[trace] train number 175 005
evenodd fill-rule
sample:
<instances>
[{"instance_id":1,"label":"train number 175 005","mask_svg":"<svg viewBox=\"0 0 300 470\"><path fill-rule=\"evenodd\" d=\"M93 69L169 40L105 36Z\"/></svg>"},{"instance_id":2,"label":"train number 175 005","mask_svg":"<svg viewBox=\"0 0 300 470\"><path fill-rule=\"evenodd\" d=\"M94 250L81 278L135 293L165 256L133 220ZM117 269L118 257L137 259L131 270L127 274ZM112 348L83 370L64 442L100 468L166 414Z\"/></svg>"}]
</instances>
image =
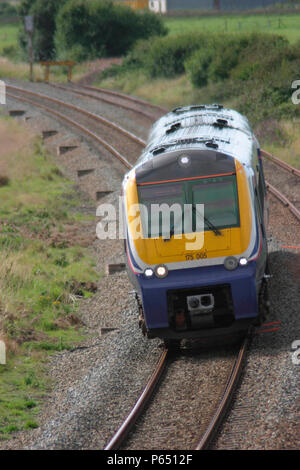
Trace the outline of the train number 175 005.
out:
<instances>
[{"instance_id":1,"label":"train number 175 005","mask_svg":"<svg viewBox=\"0 0 300 470\"><path fill-rule=\"evenodd\" d=\"M186 257L186 261L191 261L195 260L206 259L207 257L207 252L205 251L201 251L201 252L194 254L187 254Z\"/></svg>"}]
</instances>

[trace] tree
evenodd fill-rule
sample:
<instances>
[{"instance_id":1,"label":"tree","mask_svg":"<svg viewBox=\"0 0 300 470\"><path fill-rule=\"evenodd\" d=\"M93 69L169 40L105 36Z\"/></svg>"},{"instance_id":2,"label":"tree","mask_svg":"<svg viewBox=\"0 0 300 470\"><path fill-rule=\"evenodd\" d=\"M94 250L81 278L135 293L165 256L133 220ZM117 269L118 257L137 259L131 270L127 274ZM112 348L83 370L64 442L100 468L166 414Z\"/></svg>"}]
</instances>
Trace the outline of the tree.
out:
<instances>
[{"instance_id":1,"label":"tree","mask_svg":"<svg viewBox=\"0 0 300 470\"><path fill-rule=\"evenodd\" d=\"M103 56L116 56L125 54L133 45L139 39L145 39L153 35L165 35L167 31L160 17L152 13L148 12L144 13L135 11L128 7L116 4L109 0L69 0L59 11L57 18L57 29L55 37L55 42L56 48L61 58L71 57L76 60L85 60Z\"/></svg>"},{"instance_id":2,"label":"tree","mask_svg":"<svg viewBox=\"0 0 300 470\"><path fill-rule=\"evenodd\" d=\"M49 60L55 58L56 52L55 50L54 37L56 29L56 16L59 9L67 0L22 0L18 10L18 12L22 25L19 32L19 41L23 50L26 51L27 47L27 36L24 29L23 20L24 16L29 15L34 15L34 19L35 31L33 41L34 56L36 60Z\"/></svg>"}]
</instances>

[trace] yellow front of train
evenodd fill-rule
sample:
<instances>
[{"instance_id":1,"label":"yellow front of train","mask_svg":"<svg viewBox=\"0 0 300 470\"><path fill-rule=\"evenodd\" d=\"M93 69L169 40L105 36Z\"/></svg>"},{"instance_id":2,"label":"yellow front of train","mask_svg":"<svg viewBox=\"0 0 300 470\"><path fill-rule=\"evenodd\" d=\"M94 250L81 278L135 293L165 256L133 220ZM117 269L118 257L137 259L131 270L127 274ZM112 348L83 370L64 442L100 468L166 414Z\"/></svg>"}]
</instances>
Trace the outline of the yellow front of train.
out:
<instances>
[{"instance_id":1,"label":"yellow front of train","mask_svg":"<svg viewBox=\"0 0 300 470\"><path fill-rule=\"evenodd\" d=\"M181 338L188 336L198 336L200 330L227 326L238 320L245 320L257 316L257 299L255 283L255 255L259 248L259 238L249 183L249 178L243 165L236 159L212 150L173 152L130 172L124 185L124 201L127 232L126 249L129 269L142 301L145 327L150 336Z\"/></svg>"}]
</instances>

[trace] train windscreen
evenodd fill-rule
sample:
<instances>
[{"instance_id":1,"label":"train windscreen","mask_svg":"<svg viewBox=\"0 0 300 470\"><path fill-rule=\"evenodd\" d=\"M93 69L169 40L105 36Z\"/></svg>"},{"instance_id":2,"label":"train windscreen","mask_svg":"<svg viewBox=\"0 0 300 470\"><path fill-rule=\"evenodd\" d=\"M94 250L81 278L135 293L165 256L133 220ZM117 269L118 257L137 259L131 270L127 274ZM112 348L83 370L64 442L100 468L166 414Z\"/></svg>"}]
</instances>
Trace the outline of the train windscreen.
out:
<instances>
[{"instance_id":1,"label":"train windscreen","mask_svg":"<svg viewBox=\"0 0 300 470\"><path fill-rule=\"evenodd\" d=\"M223 176L194 178L175 182L176 181L138 185L139 204L141 205L141 214L143 233L144 238L167 236L169 232L172 235L195 232L197 227L197 217L203 217L204 230L213 230L217 232L220 229L238 227L240 224L238 198L236 175L225 175ZM204 205L204 210L203 216L198 209L199 205ZM188 216L191 220L185 220ZM163 217L165 213L168 217ZM164 212L163 208L168 209Z\"/></svg>"}]
</instances>

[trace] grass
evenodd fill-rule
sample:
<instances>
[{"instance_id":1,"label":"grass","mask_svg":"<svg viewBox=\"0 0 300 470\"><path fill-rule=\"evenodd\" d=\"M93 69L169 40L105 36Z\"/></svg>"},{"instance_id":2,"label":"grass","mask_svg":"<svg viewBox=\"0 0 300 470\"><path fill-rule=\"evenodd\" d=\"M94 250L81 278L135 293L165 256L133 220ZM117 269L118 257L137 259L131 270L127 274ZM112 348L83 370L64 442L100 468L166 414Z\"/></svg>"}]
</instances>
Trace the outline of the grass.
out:
<instances>
[{"instance_id":1,"label":"grass","mask_svg":"<svg viewBox=\"0 0 300 470\"><path fill-rule=\"evenodd\" d=\"M23 80L29 80L29 65L21 57L18 44L18 35L19 25L15 23L13 24L0 24L0 78L13 78ZM50 72L50 80L65 82L67 81L67 67L52 66ZM74 79L80 79L86 72L87 64L77 64L73 70L73 75ZM34 77L35 81L43 81L45 69L38 63L34 63Z\"/></svg>"},{"instance_id":2,"label":"grass","mask_svg":"<svg viewBox=\"0 0 300 470\"><path fill-rule=\"evenodd\" d=\"M164 19L166 25L169 29L169 34L174 35L189 32L227 32L231 33L250 32L266 32L283 35L292 43L294 43L300 40L300 12L293 14L289 14L277 15L273 14L259 15L226 15L218 17L217 16L207 17L190 17L172 18L168 17Z\"/></svg>"},{"instance_id":3,"label":"grass","mask_svg":"<svg viewBox=\"0 0 300 470\"><path fill-rule=\"evenodd\" d=\"M1 24L0 27L0 55L3 54L3 49L11 47L15 47L17 46L18 36L18 25L16 24Z\"/></svg>"},{"instance_id":4,"label":"grass","mask_svg":"<svg viewBox=\"0 0 300 470\"><path fill-rule=\"evenodd\" d=\"M267 139L263 142L265 151L268 151L296 168L300 169L300 122L294 121L283 121L279 123L285 138L281 145L279 144L278 139Z\"/></svg>"},{"instance_id":5,"label":"grass","mask_svg":"<svg viewBox=\"0 0 300 470\"><path fill-rule=\"evenodd\" d=\"M196 102L198 93L192 86L185 74L178 77L165 79L149 79L142 70L132 73L131 71L120 75L95 82L96 86L102 86L105 88L111 88L116 89L125 93L135 95L155 104L165 107L167 109L171 109L189 102Z\"/></svg>"},{"instance_id":6,"label":"grass","mask_svg":"<svg viewBox=\"0 0 300 470\"><path fill-rule=\"evenodd\" d=\"M27 81L29 80L30 76L29 64L23 61L19 61L6 57L0 56L0 78L5 79L5 78L16 79ZM50 70L50 81L56 81L64 83L68 82L67 81L67 71L66 67L56 66L52 66ZM78 64L73 68L72 79L74 81L78 80L86 74L88 64L82 63L83 64ZM34 70L34 81L44 81L45 72L44 68L39 64L35 63L33 68Z\"/></svg>"},{"instance_id":7,"label":"grass","mask_svg":"<svg viewBox=\"0 0 300 470\"><path fill-rule=\"evenodd\" d=\"M49 381L46 382L44 378L46 372L45 367L37 364L43 363L41 354L39 359L36 354L34 358L19 355L17 367L15 365L16 361L10 358L5 366L0 366L0 440L8 439L11 433L26 429L32 429L38 427L38 414L40 410L40 403L49 390L50 386Z\"/></svg>"},{"instance_id":8,"label":"grass","mask_svg":"<svg viewBox=\"0 0 300 470\"><path fill-rule=\"evenodd\" d=\"M77 214L76 208L80 203L79 196L73 188L73 184L64 177L42 145L40 140L30 134L10 119L0 119L1 148L0 153L0 338L6 343L7 365L0 365L0 439L6 439L15 430L30 429L38 426L37 416L41 402L51 384L46 372L47 358L53 353L71 348L84 338L77 297L78 285L82 286L81 297L89 297L98 278L94 261L86 247L87 237L83 237L82 215Z\"/></svg>"},{"instance_id":9,"label":"grass","mask_svg":"<svg viewBox=\"0 0 300 470\"><path fill-rule=\"evenodd\" d=\"M0 77L3 79L8 78L12 79L16 79L28 81L30 77L29 65L24 62L19 62L13 61L6 57L0 57ZM34 74L35 80L41 81L43 78L43 71L41 65L34 65Z\"/></svg>"}]
</instances>

